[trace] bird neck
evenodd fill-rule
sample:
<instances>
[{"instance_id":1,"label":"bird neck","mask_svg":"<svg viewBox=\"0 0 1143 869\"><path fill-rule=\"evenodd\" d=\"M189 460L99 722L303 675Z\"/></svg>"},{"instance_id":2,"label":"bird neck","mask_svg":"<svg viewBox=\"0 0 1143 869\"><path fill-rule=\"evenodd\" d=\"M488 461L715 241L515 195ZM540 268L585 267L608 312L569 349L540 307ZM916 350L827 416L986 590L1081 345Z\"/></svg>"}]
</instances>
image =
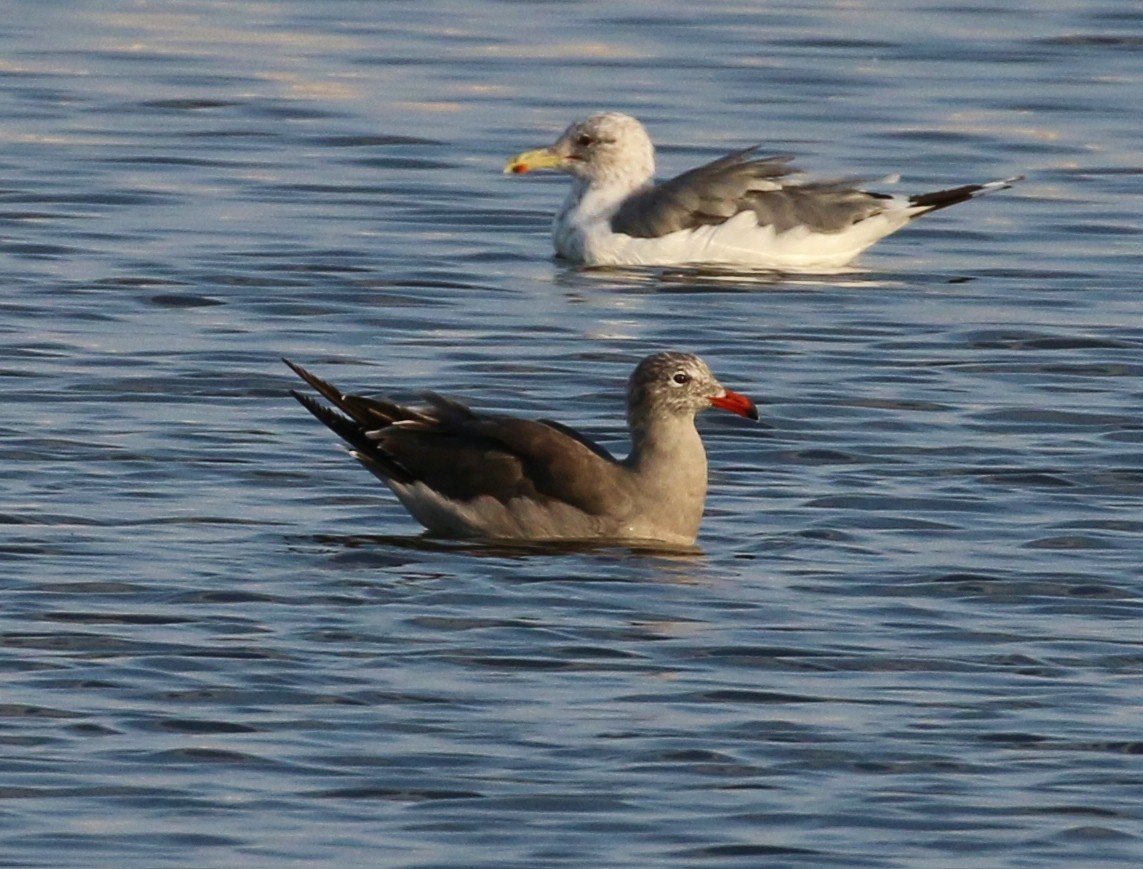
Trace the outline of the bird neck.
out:
<instances>
[{"instance_id":1,"label":"bird neck","mask_svg":"<svg viewBox=\"0 0 1143 869\"><path fill-rule=\"evenodd\" d=\"M651 184L651 173L613 172L590 179L575 177L562 209L564 213L575 211L584 216L599 218L609 218L628 196Z\"/></svg>"},{"instance_id":2,"label":"bird neck","mask_svg":"<svg viewBox=\"0 0 1143 869\"><path fill-rule=\"evenodd\" d=\"M652 422L634 421L631 426L632 448L626 464L652 487L661 481L670 490L705 495L707 480L707 461L704 447L692 417L661 417Z\"/></svg>"},{"instance_id":3,"label":"bird neck","mask_svg":"<svg viewBox=\"0 0 1143 869\"><path fill-rule=\"evenodd\" d=\"M632 450L625 463L633 473L637 499L648 513L657 517L659 529L671 529L682 538L695 539L703 516L707 486L707 463L705 451L693 419L673 417L667 420L658 419L653 425L632 425Z\"/></svg>"}]
</instances>

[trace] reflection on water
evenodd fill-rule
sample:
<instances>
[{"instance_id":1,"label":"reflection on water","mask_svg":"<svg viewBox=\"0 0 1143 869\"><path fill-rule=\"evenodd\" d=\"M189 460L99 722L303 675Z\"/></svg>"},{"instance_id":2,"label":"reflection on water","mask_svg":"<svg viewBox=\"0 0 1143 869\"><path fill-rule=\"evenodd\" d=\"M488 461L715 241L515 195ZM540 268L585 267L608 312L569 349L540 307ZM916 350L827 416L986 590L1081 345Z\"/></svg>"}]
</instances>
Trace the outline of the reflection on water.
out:
<instances>
[{"instance_id":1,"label":"reflection on water","mask_svg":"<svg viewBox=\"0 0 1143 869\"><path fill-rule=\"evenodd\" d=\"M355 865L426 866L1134 866L1141 862L1137 708L1143 487L1137 57L1143 12L1106 2L981 8L924 2L890 12L828 2L747 8L550 4L527 16L516 3L391 5L348 3L207 4L26 7L5 19L0 250L5 267L0 364L8 413L1 425L3 602L0 624L3 856L15 866ZM409 399L428 387L486 409L559 419L623 451L623 381L638 358L663 347L696 351L759 404L763 424L748 429L707 414L700 421L712 466L707 516L695 551L665 552L614 546L514 546L431 539L293 403L282 355L329 370L335 380ZM902 189L927 189L1024 173L1028 180L1001 196L932 216L879 244L843 274L798 277L692 269L576 270L550 258L548 225L560 180L518 186L499 174L505 157L604 107L635 113L653 130L665 175L747 144L796 153L816 177L902 175Z\"/></svg>"}]
</instances>

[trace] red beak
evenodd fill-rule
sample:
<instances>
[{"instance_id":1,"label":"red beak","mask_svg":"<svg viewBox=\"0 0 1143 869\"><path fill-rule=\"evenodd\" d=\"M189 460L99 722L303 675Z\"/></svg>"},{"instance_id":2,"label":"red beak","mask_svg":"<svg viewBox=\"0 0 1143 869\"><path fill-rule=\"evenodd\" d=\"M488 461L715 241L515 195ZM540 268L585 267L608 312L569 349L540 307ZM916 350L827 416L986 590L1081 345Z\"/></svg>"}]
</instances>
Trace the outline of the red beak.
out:
<instances>
[{"instance_id":1,"label":"red beak","mask_svg":"<svg viewBox=\"0 0 1143 869\"><path fill-rule=\"evenodd\" d=\"M714 406L757 421L759 417L757 409L753 401L744 395L726 389L723 395L712 397L709 402Z\"/></svg>"}]
</instances>

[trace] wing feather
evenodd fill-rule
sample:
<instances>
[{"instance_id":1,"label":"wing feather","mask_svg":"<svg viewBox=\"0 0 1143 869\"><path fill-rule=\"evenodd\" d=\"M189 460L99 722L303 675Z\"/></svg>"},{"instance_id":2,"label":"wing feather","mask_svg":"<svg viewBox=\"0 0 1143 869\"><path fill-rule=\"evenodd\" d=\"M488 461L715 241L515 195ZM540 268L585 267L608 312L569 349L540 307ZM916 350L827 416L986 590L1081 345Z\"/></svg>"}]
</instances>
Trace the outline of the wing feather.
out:
<instances>
[{"instance_id":1,"label":"wing feather","mask_svg":"<svg viewBox=\"0 0 1143 869\"><path fill-rule=\"evenodd\" d=\"M383 400L346 394L301 367L287 362L293 370L338 409L329 408L312 398L293 391L293 396L310 412L351 446L356 457L380 478L403 484L421 483L450 499L465 502L488 496L504 504L520 496L540 502L559 501L596 516L614 512L627 495L621 480L626 472L605 449L574 430L555 422L479 414L456 401L428 392L429 409L422 411Z\"/></svg>"},{"instance_id":2,"label":"wing feather","mask_svg":"<svg viewBox=\"0 0 1143 869\"><path fill-rule=\"evenodd\" d=\"M635 193L623 203L611 220L612 231L640 238L656 238L673 232L720 224L743 212L752 211L759 225L780 233L799 226L826 233L838 232L884 209L884 199L856 188L848 181L823 181L804 183L787 183L783 180L799 171L790 165L794 156L786 154L754 158L755 147L736 152Z\"/></svg>"}]
</instances>

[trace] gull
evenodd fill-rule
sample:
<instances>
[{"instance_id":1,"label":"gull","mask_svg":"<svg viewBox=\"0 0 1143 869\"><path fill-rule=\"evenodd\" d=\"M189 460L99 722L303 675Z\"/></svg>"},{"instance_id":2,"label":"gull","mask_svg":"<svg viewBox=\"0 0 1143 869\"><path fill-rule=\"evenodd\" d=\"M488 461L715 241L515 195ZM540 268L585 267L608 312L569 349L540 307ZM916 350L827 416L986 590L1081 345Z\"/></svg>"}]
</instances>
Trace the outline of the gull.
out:
<instances>
[{"instance_id":1,"label":"gull","mask_svg":"<svg viewBox=\"0 0 1143 869\"><path fill-rule=\"evenodd\" d=\"M415 519L436 535L522 541L607 540L693 546L700 526L707 487L707 458L695 421L695 414L711 405L757 421L758 411L750 398L722 387L703 359L689 353L661 352L642 359L627 383L627 420L631 441L630 455L620 461L586 436L558 422L476 412L461 403L430 392L425 394L429 407L417 410L387 400L346 394L290 360L282 360L334 408L291 389L291 394L312 414L350 445L350 453L387 486Z\"/></svg>"},{"instance_id":2,"label":"gull","mask_svg":"<svg viewBox=\"0 0 1143 869\"><path fill-rule=\"evenodd\" d=\"M629 115L605 111L571 124L553 145L518 154L504 166L506 175L548 169L570 174L573 187L555 217L552 232L557 254L574 263L590 266L649 266L701 264L809 272L841 269L871 245L920 216L1009 186L1020 177L908 196L865 191L841 180L811 181L794 178L793 155L755 156L760 146L739 150L656 185L654 147L643 125Z\"/></svg>"}]
</instances>

